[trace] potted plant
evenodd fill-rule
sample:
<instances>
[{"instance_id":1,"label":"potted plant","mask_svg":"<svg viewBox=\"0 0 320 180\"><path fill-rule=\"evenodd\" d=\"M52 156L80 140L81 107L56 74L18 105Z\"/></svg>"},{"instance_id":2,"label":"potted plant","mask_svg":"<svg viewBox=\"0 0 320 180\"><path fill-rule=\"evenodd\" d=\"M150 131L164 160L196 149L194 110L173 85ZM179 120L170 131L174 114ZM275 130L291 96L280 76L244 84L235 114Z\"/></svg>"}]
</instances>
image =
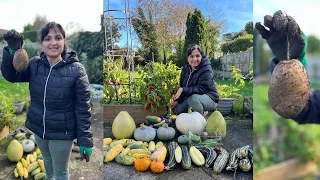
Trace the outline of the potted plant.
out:
<instances>
[{"instance_id":1,"label":"potted plant","mask_svg":"<svg viewBox=\"0 0 320 180\"><path fill-rule=\"evenodd\" d=\"M244 76L241 74L241 70L240 69L235 67L236 66L231 66L232 75L231 79L235 82L232 84L216 84L216 85L220 99L217 106L217 110L221 112L222 115L227 115L231 112L233 105L233 103L234 99L240 96L241 96L238 92L239 90L245 86Z\"/></svg>"},{"instance_id":2,"label":"potted plant","mask_svg":"<svg viewBox=\"0 0 320 180\"><path fill-rule=\"evenodd\" d=\"M15 106L16 106L16 110L15 112L16 114L20 114L22 113L25 106L25 102L26 98L23 95L19 94L14 94L12 98L12 100Z\"/></svg>"},{"instance_id":3,"label":"potted plant","mask_svg":"<svg viewBox=\"0 0 320 180\"><path fill-rule=\"evenodd\" d=\"M220 99L217 105L217 111L221 112L222 115L227 115L231 112L233 105L234 98L240 95L236 92L240 89L236 87L231 84L232 85L222 84L216 84L216 85Z\"/></svg>"},{"instance_id":4,"label":"potted plant","mask_svg":"<svg viewBox=\"0 0 320 180\"><path fill-rule=\"evenodd\" d=\"M14 113L16 109L11 100L4 92L0 92L0 140L7 136L9 133L9 127L12 126L15 120L15 116Z\"/></svg>"}]
</instances>

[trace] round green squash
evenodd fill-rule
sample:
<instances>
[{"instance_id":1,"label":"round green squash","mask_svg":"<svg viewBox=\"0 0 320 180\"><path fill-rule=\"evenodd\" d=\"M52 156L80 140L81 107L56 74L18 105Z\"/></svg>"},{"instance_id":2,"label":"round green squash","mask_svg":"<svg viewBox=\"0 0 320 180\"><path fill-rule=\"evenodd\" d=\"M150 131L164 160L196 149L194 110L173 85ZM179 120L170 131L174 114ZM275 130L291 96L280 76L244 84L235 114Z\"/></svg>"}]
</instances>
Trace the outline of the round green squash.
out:
<instances>
[{"instance_id":1,"label":"round green squash","mask_svg":"<svg viewBox=\"0 0 320 180\"><path fill-rule=\"evenodd\" d=\"M185 135L180 135L177 140L179 144L187 144L188 142L188 137Z\"/></svg>"},{"instance_id":2,"label":"round green squash","mask_svg":"<svg viewBox=\"0 0 320 180\"><path fill-rule=\"evenodd\" d=\"M136 126L135 122L133 119L127 111L121 111L116 117L113 122L112 126L112 130L113 136L117 139L129 139L133 136L134 130L135 132Z\"/></svg>"}]
</instances>

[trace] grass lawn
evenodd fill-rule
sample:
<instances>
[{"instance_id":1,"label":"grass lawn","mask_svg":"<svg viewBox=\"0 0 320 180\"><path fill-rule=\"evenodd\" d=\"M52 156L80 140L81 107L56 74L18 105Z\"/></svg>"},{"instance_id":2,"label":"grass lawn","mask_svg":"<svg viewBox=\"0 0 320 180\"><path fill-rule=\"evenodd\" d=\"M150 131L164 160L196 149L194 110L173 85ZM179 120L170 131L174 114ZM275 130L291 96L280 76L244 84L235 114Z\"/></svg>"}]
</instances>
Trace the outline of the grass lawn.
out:
<instances>
[{"instance_id":1,"label":"grass lawn","mask_svg":"<svg viewBox=\"0 0 320 180\"><path fill-rule=\"evenodd\" d=\"M29 95L28 83L11 83L7 81L2 77L0 77L0 91L6 91L4 92L11 94L9 95L15 94L25 97Z\"/></svg>"}]
</instances>

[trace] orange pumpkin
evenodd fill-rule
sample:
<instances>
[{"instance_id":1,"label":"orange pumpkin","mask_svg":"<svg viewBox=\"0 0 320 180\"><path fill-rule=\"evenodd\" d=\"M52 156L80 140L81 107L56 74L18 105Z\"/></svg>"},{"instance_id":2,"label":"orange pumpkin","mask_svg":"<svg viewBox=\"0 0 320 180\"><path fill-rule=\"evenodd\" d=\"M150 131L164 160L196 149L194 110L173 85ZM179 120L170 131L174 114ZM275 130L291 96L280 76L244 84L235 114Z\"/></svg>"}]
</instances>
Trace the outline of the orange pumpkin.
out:
<instances>
[{"instance_id":1,"label":"orange pumpkin","mask_svg":"<svg viewBox=\"0 0 320 180\"><path fill-rule=\"evenodd\" d=\"M157 161L152 161L150 167L151 171L154 173L159 174L157 173L162 173L164 169L164 163L161 161L155 160Z\"/></svg>"},{"instance_id":2,"label":"orange pumpkin","mask_svg":"<svg viewBox=\"0 0 320 180\"><path fill-rule=\"evenodd\" d=\"M150 166L151 162L151 159L149 157L145 156L143 157L141 156L134 161L134 166L137 171L143 172L148 170Z\"/></svg>"}]
</instances>

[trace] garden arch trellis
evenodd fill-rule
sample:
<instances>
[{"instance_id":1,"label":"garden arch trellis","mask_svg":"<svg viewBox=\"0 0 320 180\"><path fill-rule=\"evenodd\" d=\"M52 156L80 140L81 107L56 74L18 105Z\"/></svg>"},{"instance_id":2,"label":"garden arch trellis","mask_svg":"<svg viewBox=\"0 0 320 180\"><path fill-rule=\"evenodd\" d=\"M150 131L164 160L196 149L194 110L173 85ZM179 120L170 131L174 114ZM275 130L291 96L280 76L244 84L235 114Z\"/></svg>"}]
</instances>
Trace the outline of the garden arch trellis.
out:
<instances>
[{"instance_id":1,"label":"garden arch trellis","mask_svg":"<svg viewBox=\"0 0 320 180\"><path fill-rule=\"evenodd\" d=\"M107 59L114 61L115 57L125 58L127 62L128 67L127 71L128 71L128 84L120 84L123 85L127 85L129 90L128 95L129 93L129 101L131 105L136 99L136 88L131 86L135 81L134 73L130 73L135 71L134 63L135 51L133 50L132 37L132 24L131 20L132 16L129 10L130 7L129 0L124 0L124 4L125 10L117 9L110 9L110 0L107 0L107 8L104 12L104 20L105 26L104 24L105 46L105 55ZM125 21L126 46L126 49L115 49L115 42L112 31L112 28L116 21ZM110 78L109 73L106 81L108 86L114 86L117 92L117 86L118 86L117 82L113 83L110 82ZM133 101L131 92L134 91L134 101ZM116 92L116 97L118 100L118 95ZM108 68L108 60L106 65ZM112 43L108 43L108 41L111 42ZM122 54L121 52L126 52ZM122 16L118 14L122 14Z\"/></svg>"}]
</instances>

